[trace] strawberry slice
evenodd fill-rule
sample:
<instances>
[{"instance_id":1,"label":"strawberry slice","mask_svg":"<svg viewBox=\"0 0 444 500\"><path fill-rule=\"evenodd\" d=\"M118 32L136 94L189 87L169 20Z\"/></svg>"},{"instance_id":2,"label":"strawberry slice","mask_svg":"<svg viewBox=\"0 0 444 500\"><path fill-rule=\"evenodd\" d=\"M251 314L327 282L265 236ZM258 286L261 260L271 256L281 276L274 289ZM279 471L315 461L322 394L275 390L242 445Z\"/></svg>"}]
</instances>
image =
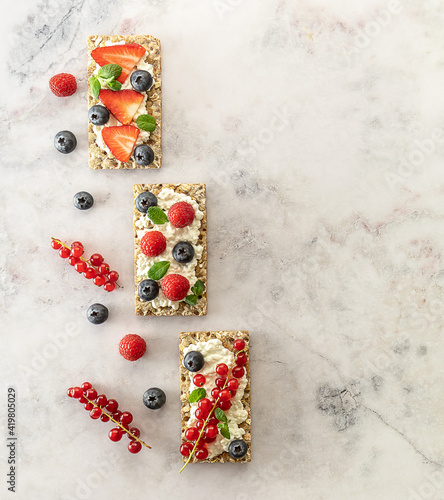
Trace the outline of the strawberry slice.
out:
<instances>
[{"instance_id":1,"label":"strawberry slice","mask_svg":"<svg viewBox=\"0 0 444 500\"><path fill-rule=\"evenodd\" d=\"M125 90L115 91L104 89L100 91L99 97L102 102L117 119L123 124L130 124L141 103L145 97L141 94L133 90Z\"/></svg>"},{"instance_id":2,"label":"strawberry slice","mask_svg":"<svg viewBox=\"0 0 444 500\"><path fill-rule=\"evenodd\" d=\"M118 161L125 162L129 160L140 131L137 127L126 125L122 126L114 126L104 127L102 130L102 136L103 140Z\"/></svg>"},{"instance_id":3,"label":"strawberry slice","mask_svg":"<svg viewBox=\"0 0 444 500\"><path fill-rule=\"evenodd\" d=\"M130 73L139 61L146 51L144 47L135 43L130 44L106 46L97 48L92 51L91 55L96 62L100 66L108 64L119 64L122 68L122 72L117 81L123 84Z\"/></svg>"}]
</instances>

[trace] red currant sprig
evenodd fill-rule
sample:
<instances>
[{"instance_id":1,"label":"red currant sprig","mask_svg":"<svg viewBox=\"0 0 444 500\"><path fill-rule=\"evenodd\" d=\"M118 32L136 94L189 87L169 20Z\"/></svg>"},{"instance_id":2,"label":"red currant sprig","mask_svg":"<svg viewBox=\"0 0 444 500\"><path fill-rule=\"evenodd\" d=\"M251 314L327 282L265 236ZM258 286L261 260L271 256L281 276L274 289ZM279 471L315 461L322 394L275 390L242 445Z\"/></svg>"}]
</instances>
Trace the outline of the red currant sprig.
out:
<instances>
[{"instance_id":1,"label":"red currant sprig","mask_svg":"<svg viewBox=\"0 0 444 500\"><path fill-rule=\"evenodd\" d=\"M82 273L85 278L92 279L95 285L101 287L103 286L105 290L109 292L114 290L116 286L120 287L117 282L119 275L116 271L110 270L109 265L105 263L102 255L96 253L92 255L89 260L82 257L84 250L82 243L77 241L72 243L71 247L56 238L52 238L51 244L52 248L59 251L59 256L65 259L68 258L70 265L72 265L78 273Z\"/></svg>"},{"instance_id":2,"label":"red currant sprig","mask_svg":"<svg viewBox=\"0 0 444 500\"><path fill-rule=\"evenodd\" d=\"M129 412L122 412L118 410L118 402L113 399L108 399L104 394L98 395L96 391L89 382L85 382L81 387L68 388L67 395L72 398L78 399L78 401L85 404L85 409L90 412L90 417L95 420L100 418L101 422L106 422L110 420L115 423L118 427L111 429L108 434L110 440L114 442L120 441L123 435L127 434L130 441L128 445L128 450L132 453L137 453L142 449L142 445L150 449L152 448L143 441L139 439L140 434L140 430L135 427L129 428L129 424L133 421L133 415Z\"/></svg>"}]
</instances>

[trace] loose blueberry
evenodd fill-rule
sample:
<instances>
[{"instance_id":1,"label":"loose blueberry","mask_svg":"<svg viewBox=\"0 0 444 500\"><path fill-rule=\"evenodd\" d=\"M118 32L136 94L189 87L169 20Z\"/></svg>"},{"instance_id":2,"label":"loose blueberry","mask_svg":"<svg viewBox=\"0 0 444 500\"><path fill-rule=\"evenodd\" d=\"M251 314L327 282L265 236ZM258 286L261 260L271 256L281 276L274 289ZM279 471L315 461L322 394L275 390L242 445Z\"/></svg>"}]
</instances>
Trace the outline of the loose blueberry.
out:
<instances>
[{"instance_id":1,"label":"loose blueberry","mask_svg":"<svg viewBox=\"0 0 444 500\"><path fill-rule=\"evenodd\" d=\"M148 191L144 191L138 195L135 201L135 205L137 210L141 213L145 213L147 212L149 207L153 206L157 206L158 201L156 196L152 193Z\"/></svg>"},{"instance_id":2,"label":"loose blueberry","mask_svg":"<svg viewBox=\"0 0 444 500\"><path fill-rule=\"evenodd\" d=\"M134 157L137 163L140 165L146 166L151 164L154 160L155 156L153 151L150 146L144 144L140 144L142 145L137 146L134 151Z\"/></svg>"},{"instance_id":3,"label":"loose blueberry","mask_svg":"<svg viewBox=\"0 0 444 500\"><path fill-rule=\"evenodd\" d=\"M204 359L203 354L197 351L189 351L185 356L183 361L184 367L188 370L192 372L196 372L200 370L204 365Z\"/></svg>"},{"instance_id":4,"label":"loose blueberry","mask_svg":"<svg viewBox=\"0 0 444 500\"><path fill-rule=\"evenodd\" d=\"M242 440L238 439L236 440L231 441L228 447L228 451L230 455L233 459L239 459L243 457L247 452L248 450L248 446L246 442Z\"/></svg>"},{"instance_id":5,"label":"loose blueberry","mask_svg":"<svg viewBox=\"0 0 444 500\"><path fill-rule=\"evenodd\" d=\"M187 242L183 241L177 243L174 247L172 253L173 257L177 262L182 264L190 262L194 256L194 249L192 245Z\"/></svg>"},{"instance_id":6,"label":"loose blueberry","mask_svg":"<svg viewBox=\"0 0 444 500\"><path fill-rule=\"evenodd\" d=\"M101 324L105 322L108 318L109 312L106 306L96 303L90 306L87 311L87 318L91 323L96 324Z\"/></svg>"},{"instance_id":7,"label":"loose blueberry","mask_svg":"<svg viewBox=\"0 0 444 500\"><path fill-rule=\"evenodd\" d=\"M77 142L75 135L69 131L65 130L57 133L54 139L54 145L56 149L60 152L64 154L68 154L72 152L76 148Z\"/></svg>"},{"instance_id":8,"label":"loose blueberry","mask_svg":"<svg viewBox=\"0 0 444 500\"><path fill-rule=\"evenodd\" d=\"M139 298L143 301L150 301L156 298L159 292L159 285L156 281L149 279L145 279L139 283L138 288L138 292Z\"/></svg>"},{"instance_id":9,"label":"loose blueberry","mask_svg":"<svg viewBox=\"0 0 444 500\"><path fill-rule=\"evenodd\" d=\"M93 206L94 202L94 200L91 194L87 192L79 192L74 195L73 200L74 206L80 210L85 210L89 209Z\"/></svg>"},{"instance_id":10,"label":"loose blueberry","mask_svg":"<svg viewBox=\"0 0 444 500\"><path fill-rule=\"evenodd\" d=\"M90 122L95 125L103 125L107 123L110 115L108 110L106 107L99 105L94 105L89 109L88 113L88 117Z\"/></svg>"},{"instance_id":11,"label":"loose blueberry","mask_svg":"<svg viewBox=\"0 0 444 500\"><path fill-rule=\"evenodd\" d=\"M137 70L132 73L130 78L130 82L135 91L143 92L149 90L152 84L153 80L152 75L148 71L142 70Z\"/></svg>"},{"instance_id":12,"label":"loose blueberry","mask_svg":"<svg viewBox=\"0 0 444 500\"><path fill-rule=\"evenodd\" d=\"M163 390L156 387L147 390L143 395L143 402L146 407L153 410L159 409L165 404L166 400L166 396Z\"/></svg>"}]
</instances>

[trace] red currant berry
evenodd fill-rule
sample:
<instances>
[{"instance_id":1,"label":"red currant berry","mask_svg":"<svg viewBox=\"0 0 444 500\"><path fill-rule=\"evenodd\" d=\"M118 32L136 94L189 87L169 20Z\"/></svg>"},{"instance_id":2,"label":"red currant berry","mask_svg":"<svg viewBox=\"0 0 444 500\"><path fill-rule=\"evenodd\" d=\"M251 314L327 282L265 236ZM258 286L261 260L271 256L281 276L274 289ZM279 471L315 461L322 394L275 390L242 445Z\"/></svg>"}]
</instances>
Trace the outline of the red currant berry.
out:
<instances>
[{"instance_id":1,"label":"red currant berry","mask_svg":"<svg viewBox=\"0 0 444 500\"><path fill-rule=\"evenodd\" d=\"M84 251L83 247L81 246L72 246L71 244L71 255L76 257L80 257L83 255Z\"/></svg>"},{"instance_id":2,"label":"red currant berry","mask_svg":"<svg viewBox=\"0 0 444 500\"><path fill-rule=\"evenodd\" d=\"M222 377L224 377L227 375L228 371L228 367L225 363L221 363L216 366L216 373Z\"/></svg>"},{"instance_id":3,"label":"red currant berry","mask_svg":"<svg viewBox=\"0 0 444 500\"><path fill-rule=\"evenodd\" d=\"M218 377L217 379L216 377L215 384L219 389L223 388L225 384L226 378Z\"/></svg>"},{"instance_id":4,"label":"red currant berry","mask_svg":"<svg viewBox=\"0 0 444 500\"><path fill-rule=\"evenodd\" d=\"M208 421L208 425L216 425L216 427L219 422L219 420L215 417L210 417Z\"/></svg>"},{"instance_id":5,"label":"red currant berry","mask_svg":"<svg viewBox=\"0 0 444 500\"><path fill-rule=\"evenodd\" d=\"M90 416L92 419L96 419L100 418L101 414L102 414L102 410L100 408L96 407L90 411Z\"/></svg>"},{"instance_id":6,"label":"red currant berry","mask_svg":"<svg viewBox=\"0 0 444 500\"><path fill-rule=\"evenodd\" d=\"M209 412L206 411L199 407L199 408L196 409L195 414L196 419L201 420L205 420L208 416Z\"/></svg>"},{"instance_id":7,"label":"red currant berry","mask_svg":"<svg viewBox=\"0 0 444 500\"><path fill-rule=\"evenodd\" d=\"M217 399L219 397L220 389L218 388L213 388L211 391L211 396L215 399Z\"/></svg>"},{"instance_id":8,"label":"red currant berry","mask_svg":"<svg viewBox=\"0 0 444 500\"><path fill-rule=\"evenodd\" d=\"M118 428L114 428L110 430L108 434L110 440L116 442L120 441L120 440L122 437L122 431Z\"/></svg>"},{"instance_id":9,"label":"red currant berry","mask_svg":"<svg viewBox=\"0 0 444 500\"><path fill-rule=\"evenodd\" d=\"M205 429L205 437L210 438L210 439L216 437L218 433L218 429L217 425L207 425L207 426Z\"/></svg>"},{"instance_id":10,"label":"red currant berry","mask_svg":"<svg viewBox=\"0 0 444 500\"><path fill-rule=\"evenodd\" d=\"M185 432L185 438L190 441L195 441L199 436L199 430L195 427L189 427Z\"/></svg>"},{"instance_id":11,"label":"red currant berry","mask_svg":"<svg viewBox=\"0 0 444 500\"><path fill-rule=\"evenodd\" d=\"M230 409L231 407L231 401L219 401L217 405L222 411L226 411Z\"/></svg>"},{"instance_id":12,"label":"red currant berry","mask_svg":"<svg viewBox=\"0 0 444 500\"><path fill-rule=\"evenodd\" d=\"M238 389L239 385L239 384L238 380L234 379L231 379L227 382L227 386L226 386L230 391L234 391Z\"/></svg>"},{"instance_id":13,"label":"red currant berry","mask_svg":"<svg viewBox=\"0 0 444 500\"><path fill-rule=\"evenodd\" d=\"M109 265L106 263L101 263L99 267L99 273L103 275L107 275L109 273L110 269Z\"/></svg>"},{"instance_id":14,"label":"red currant berry","mask_svg":"<svg viewBox=\"0 0 444 500\"><path fill-rule=\"evenodd\" d=\"M198 460L205 460L208 456L208 450L205 448L203 448L196 451L195 455Z\"/></svg>"},{"instance_id":15,"label":"red currant berry","mask_svg":"<svg viewBox=\"0 0 444 500\"><path fill-rule=\"evenodd\" d=\"M108 422L110 420L109 416L105 413L102 412L101 416L100 417L101 421L104 422Z\"/></svg>"},{"instance_id":16,"label":"red currant berry","mask_svg":"<svg viewBox=\"0 0 444 500\"><path fill-rule=\"evenodd\" d=\"M70 249L67 248L62 246L59 250L59 254L61 258L68 258L70 255Z\"/></svg>"},{"instance_id":17,"label":"red currant berry","mask_svg":"<svg viewBox=\"0 0 444 500\"><path fill-rule=\"evenodd\" d=\"M94 284L98 286L103 286L105 284L106 280L105 276L99 275L94 278Z\"/></svg>"},{"instance_id":18,"label":"red currant berry","mask_svg":"<svg viewBox=\"0 0 444 500\"><path fill-rule=\"evenodd\" d=\"M184 443L182 443L180 447L180 452L183 456L188 457L190 454L193 448L193 447L192 443L186 442Z\"/></svg>"},{"instance_id":19,"label":"red currant berry","mask_svg":"<svg viewBox=\"0 0 444 500\"><path fill-rule=\"evenodd\" d=\"M103 262L103 258L100 254L96 253L92 255L91 254L90 260L89 258L91 264L95 266L100 266Z\"/></svg>"},{"instance_id":20,"label":"red currant berry","mask_svg":"<svg viewBox=\"0 0 444 500\"><path fill-rule=\"evenodd\" d=\"M212 407L212 405L209 399L208 398L204 398L199 401L198 406L200 408L206 412L208 413L211 411Z\"/></svg>"},{"instance_id":21,"label":"red currant berry","mask_svg":"<svg viewBox=\"0 0 444 500\"><path fill-rule=\"evenodd\" d=\"M80 396L82 397L78 398L78 401L83 404L88 402L84 396Z\"/></svg>"},{"instance_id":22,"label":"red currant berry","mask_svg":"<svg viewBox=\"0 0 444 500\"><path fill-rule=\"evenodd\" d=\"M236 365L241 366L245 365L247 362L247 357L245 353L244 352L240 352L237 356L235 361Z\"/></svg>"},{"instance_id":23,"label":"red currant berry","mask_svg":"<svg viewBox=\"0 0 444 500\"><path fill-rule=\"evenodd\" d=\"M82 273L86 271L87 267L88 267L86 262L82 261L78 261L75 265L75 269L78 273Z\"/></svg>"},{"instance_id":24,"label":"red currant berry","mask_svg":"<svg viewBox=\"0 0 444 500\"><path fill-rule=\"evenodd\" d=\"M107 282L106 284L105 282L104 289L108 292L110 292L114 290L115 288L115 283L113 283Z\"/></svg>"},{"instance_id":25,"label":"red currant berry","mask_svg":"<svg viewBox=\"0 0 444 500\"><path fill-rule=\"evenodd\" d=\"M130 424L133 420L133 415L129 412L124 411L120 417L120 423L125 424Z\"/></svg>"},{"instance_id":26,"label":"red currant berry","mask_svg":"<svg viewBox=\"0 0 444 500\"><path fill-rule=\"evenodd\" d=\"M231 395L231 398L233 398L236 394L237 391L236 390L232 390L230 391Z\"/></svg>"},{"instance_id":27,"label":"red currant berry","mask_svg":"<svg viewBox=\"0 0 444 500\"><path fill-rule=\"evenodd\" d=\"M240 366L235 366L232 371L232 373L233 377L238 378L240 378L244 376L245 371L244 367Z\"/></svg>"},{"instance_id":28,"label":"red currant berry","mask_svg":"<svg viewBox=\"0 0 444 500\"><path fill-rule=\"evenodd\" d=\"M87 390L85 395L88 399L93 400L95 400L97 397L97 391L95 389L91 388Z\"/></svg>"},{"instance_id":29,"label":"red currant berry","mask_svg":"<svg viewBox=\"0 0 444 500\"><path fill-rule=\"evenodd\" d=\"M119 410L118 410L112 414L113 419L117 421L120 421L120 416L121 418L122 412Z\"/></svg>"},{"instance_id":30,"label":"red currant berry","mask_svg":"<svg viewBox=\"0 0 444 500\"><path fill-rule=\"evenodd\" d=\"M137 428L134 427L129 429L129 431L136 437L140 437L140 430ZM128 438L131 439L133 439L130 434L128 434Z\"/></svg>"},{"instance_id":31,"label":"red currant berry","mask_svg":"<svg viewBox=\"0 0 444 500\"><path fill-rule=\"evenodd\" d=\"M106 405L106 409L110 412L112 413L116 412L116 411L118 407L118 403L117 401L113 399L109 399Z\"/></svg>"},{"instance_id":32,"label":"red currant berry","mask_svg":"<svg viewBox=\"0 0 444 500\"><path fill-rule=\"evenodd\" d=\"M198 374L194 376L193 381L194 385L198 387L202 387L205 384L206 380L205 376L201 374Z\"/></svg>"},{"instance_id":33,"label":"red currant berry","mask_svg":"<svg viewBox=\"0 0 444 500\"><path fill-rule=\"evenodd\" d=\"M81 387L83 391L84 394L88 389L92 388L92 384L88 382L84 382Z\"/></svg>"},{"instance_id":34,"label":"red currant berry","mask_svg":"<svg viewBox=\"0 0 444 500\"><path fill-rule=\"evenodd\" d=\"M200 449L205 447L205 441L204 443L203 439L200 439L196 444L196 449Z\"/></svg>"},{"instance_id":35,"label":"red currant berry","mask_svg":"<svg viewBox=\"0 0 444 500\"><path fill-rule=\"evenodd\" d=\"M209 444L213 443L216 439L217 436L211 438L204 436L202 439L203 442L207 444Z\"/></svg>"},{"instance_id":36,"label":"red currant berry","mask_svg":"<svg viewBox=\"0 0 444 500\"><path fill-rule=\"evenodd\" d=\"M53 239L51 242L51 244L52 248L58 250L62 246L60 241Z\"/></svg>"},{"instance_id":37,"label":"red currant berry","mask_svg":"<svg viewBox=\"0 0 444 500\"><path fill-rule=\"evenodd\" d=\"M84 405L84 407L86 411L91 411L94 407L94 405L92 403L88 402Z\"/></svg>"},{"instance_id":38,"label":"red currant berry","mask_svg":"<svg viewBox=\"0 0 444 500\"><path fill-rule=\"evenodd\" d=\"M128 444L128 449L130 452L131 453L135 454L141 451L142 445L140 442L133 440Z\"/></svg>"},{"instance_id":39,"label":"red currant berry","mask_svg":"<svg viewBox=\"0 0 444 500\"><path fill-rule=\"evenodd\" d=\"M74 241L71 245L71 249L75 247L79 247L83 248L83 244L82 243L78 241Z\"/></svg>"},{"instance_id":40,"label":"red currant berry","mask_svg":"<svg viewBox=\"0 0 444 500\"><path fill-rule=\"evenodd\" d=\"M79 387L74 387L73 392L73 396L74 398L78 398L83 396L83 392L81 388Z\"/></svg>"},{"instance_id":41,"label":"red currant berry","mask_svg":"<svg viewBox=\"0 0 444 500\"><path fill-rule=\"evenodd\" d=\"M107 399L105 395L103 394L98 396L95 402L100 407L104 407L107 403Z\"/></svg>"},{"instance_id":42,"label":"red currant berry","mask_svg":"<svg viewBox=\"0 0 444 500\"><path fill-rule=\"evenodd\" d=\"M200 431L203 428L204 422L203 420L199 420L196 422L196 426Z\"/></svg>"},{"instance_id":43,"label":"red currant berry","mask_svg":"<svg viewBox=\"0 0 444 500\"><path fill-rule=\"evenodd\" d=\"M221 389L219 396L219 400L223 402L225 401L229 401L231 398L231 394L229 390L227 389L223 389L222 391Z\"/></svg>"},{"instance_id":44,"label":"red currant berry","mask_svg":"<svg viewBox=\"0 0 444 500\"><path fill-rule=\"evenodd\" d=\"M112 283L116 282L118 280L119 276L119 274L115 271L110 271L108 276L108 280Z\"/></svg>"},{"instance_id":45,"label":"red currant berry","mask_svg":"<svg viewBox=\"0 0 444 500\"><path fill-rule=\"evenodd\" d=\"M97 274L96 270L94 268L88 267L83 274L86 277L84 278L90 279L94 278Z\"/></svg>"},{"instance_id":46,"label":"red currant berry","mask_svg":"<svg viewBox=\"0 0 444 500\"><path fill-rule=\"evenodd\" d=\"M70 255L68 259L68 261L71 266L75 266L80 260L78 257L71 255Z\"/></svg>"},{"instance_id":47,"label":"red currant berry","mask_svg":"<svg viewBox=\"0 0 444 500\"><path fill-rule=\"evenodd\" d=\"M69 388L67 391L67 393L68 397L69 397L73 398L74 396L74 388Z\"/></svg>"},{"instance_id":48,"label":"red currant berry","mask_svg":"<svg viewBox=\"0 0 444 500\"><path fill-rule=\"evenodd\" d=\"M241 339L236 339L238 340L234 341L233 346L235 350L240 351L245 348L245 341Z\"/></svg>"}]
</instances>

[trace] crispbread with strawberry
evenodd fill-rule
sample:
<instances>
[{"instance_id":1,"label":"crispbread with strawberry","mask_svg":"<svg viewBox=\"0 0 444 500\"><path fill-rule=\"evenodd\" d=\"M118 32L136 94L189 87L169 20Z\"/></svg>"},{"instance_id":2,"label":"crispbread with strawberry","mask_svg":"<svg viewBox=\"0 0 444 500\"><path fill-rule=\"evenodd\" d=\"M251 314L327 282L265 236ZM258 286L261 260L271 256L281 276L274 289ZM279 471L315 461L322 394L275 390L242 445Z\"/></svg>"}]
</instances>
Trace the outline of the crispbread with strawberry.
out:
<instances>
[{"instance_id":1,"label":"crispbread with strawberry","mask_svg":"<svg viewBox=\"0 0 444 500\"><path fill-rule=\"evenodd\" d=\"M89 166L93 169L143 169L161 168L161 74L160 41L152 36L102 36L96 35L88 37L88 84L89 124L88 131L89 153Z\"/></svg>"}]
</instances>

